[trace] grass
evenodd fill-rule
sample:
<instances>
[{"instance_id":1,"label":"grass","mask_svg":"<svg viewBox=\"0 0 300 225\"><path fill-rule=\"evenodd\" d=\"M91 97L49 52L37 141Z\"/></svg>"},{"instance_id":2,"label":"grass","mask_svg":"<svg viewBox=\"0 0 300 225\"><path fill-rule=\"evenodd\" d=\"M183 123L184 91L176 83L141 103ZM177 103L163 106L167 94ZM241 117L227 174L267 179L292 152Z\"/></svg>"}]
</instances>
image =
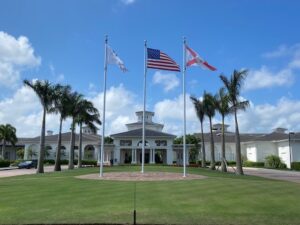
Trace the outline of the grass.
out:
<instances>
[{"instance_id":1,"label":"grass","mask_svg":"<svg viewBox=\"0 0 300 225\"><path fill-rule=\"evenodd\" d=\"M260 225L264 224L277 225L293 225L300 224L300 184L248 176L238 176L231 174L224 174L198 168L189 168L188 172L207 176L209 178L200 180L172 181L136 182L137 210L137 222L149 224L197 224L244 225L253 224ZM51 223L132 223L134 182L114 181L84 180L75 178L75 176L98 172L98 168L86 168L77 170L35 175L27 175L8 178L0 178L0 224L21 224L28 223L32 224ZM182 172L181 168L157 166L147 166L144 171L155 171ZM139 171L139 167L120 166L111 168L105 168L105 172L112 171Z\"/></svg>"}]
</instances>

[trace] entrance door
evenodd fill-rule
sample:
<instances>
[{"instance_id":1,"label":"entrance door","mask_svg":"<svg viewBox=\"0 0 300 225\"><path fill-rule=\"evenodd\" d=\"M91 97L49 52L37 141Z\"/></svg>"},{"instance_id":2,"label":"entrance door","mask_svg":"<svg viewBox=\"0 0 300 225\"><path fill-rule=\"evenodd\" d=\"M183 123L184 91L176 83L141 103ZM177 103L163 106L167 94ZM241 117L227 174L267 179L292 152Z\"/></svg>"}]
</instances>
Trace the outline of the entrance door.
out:
<instances>
[{"instance_id":1,"label":"entrance door","mask_svg":"<svg viewBox=\"0 0 300 225\"><path fill-rule=\"evenodd\" d=\"M146 163L144 164L149 163L150 159L150 155L148 151L148 154L146 151L145 153L145 157L144 162ZM140 163L142 163L142 153L140 153Z\"/></svg>"}]
</instances>

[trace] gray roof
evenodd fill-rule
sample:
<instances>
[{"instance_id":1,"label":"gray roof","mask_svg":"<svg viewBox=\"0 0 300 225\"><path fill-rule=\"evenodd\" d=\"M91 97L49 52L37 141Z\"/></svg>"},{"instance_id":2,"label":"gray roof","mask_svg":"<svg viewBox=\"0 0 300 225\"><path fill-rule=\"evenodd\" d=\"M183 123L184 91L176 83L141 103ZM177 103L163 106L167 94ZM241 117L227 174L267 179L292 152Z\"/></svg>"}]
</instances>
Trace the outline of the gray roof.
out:
<instances>
[{"instance_id":1,"label":"gray roof","mask_svg":"<svg viewBox=\"0 0 300 225\"><path fill-rule=\"evenodd\" d=\"M264 141L281 141L288 140L289 136L287 133L273 132L268 134L262 133L241 133L240 136L241 142L245 142ZM227 143L235 143L235 133L231 132L225 132L225 139ZM221 144L221 135L223 135L219 132L213 132L214 140L216 143L220 142ZM296 133L293 135L291 135L291 140L300 140L300 133ZM204 133L204 141L209 143L210 139L210 133ZM196 136L201 139L201 133L195 133Z\"/></svg>"},{"instance_id":2,"label":"gray roof","mask_svg":"<svg viewBox=\"0 0 300 225\"><path fill-rule=\"evenodd\" d=\"M138 129L137 129L120 133L109 135L112 137L142 137L142 128ZM159 137L174 138L177 136L170 134L158 131L151 130L149 129L145 129L145 136L148 137Z\"/></svg>"},{"instance_id":3,"label":"gray roof","mask_svg":"<svg viewBox=\"0 0 300 225\"><path fill-rule=\"evenodd\" d=\"M83 142L90 142L88 141L95 142L99 142L99 144L101 140L101 136L96 134L84 134L83 132L82 137ZM23 145L27 143L39 143L40 139L40 136L36 136L38 137L30 138L18 138L18 140L17 144L19 145ZM45 142L57 142L58 138L58 134L54 134L56 135L51 135L45 136ZM71 137L71 132L65 132L67 133L62 133L62 142L66 142L70 141ZM75 140L76 142L79 141L79 134L75 134Z\"/></svg>"}]
</instances>

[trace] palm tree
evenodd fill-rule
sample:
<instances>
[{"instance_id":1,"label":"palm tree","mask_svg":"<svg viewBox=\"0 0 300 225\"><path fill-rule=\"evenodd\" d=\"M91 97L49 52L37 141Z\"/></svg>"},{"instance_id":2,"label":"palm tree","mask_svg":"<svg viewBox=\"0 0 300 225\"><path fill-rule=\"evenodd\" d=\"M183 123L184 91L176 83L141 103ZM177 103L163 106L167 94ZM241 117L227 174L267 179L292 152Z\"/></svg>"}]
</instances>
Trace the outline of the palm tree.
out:
<instances>
[{"instance_id":1,"label":"palm tree","mask_svg":"<svg viewBox=\"0 0 300 225\"><path fill-rule=\"evenodd\" d=\"M229 79L225 76L224 75L220 75L221 80L223 81L224 85L228 92L229 100L231 105L231 109L234 113L235 121L235 131L236 153L236 174L241 175L243 175L242 163L241 154L241 148L239 130L238 125L237 114L238 110L245 110L249 105L249 101L241 101L240 99L240 95L241 87L247 75L248 70L239 70L241 71L234 70L232 75Z\"/></svg>"},{"instance_id":2,"label":"palm tree","mask_svg":"<svg viewBox=\"0 0 300 225\"><path fill-rule=\"evenodd\" d=\"M208 116L210 124L210 136L211 154L211 158L210 169L215 170L215 158L214 141L212 123L212 119L215 115L216 107L216 101L213 95L209 93L205 92L204 91L203 100L204 109L206 116Z\"/></svg>"},{"instance_id":3,"label":"palm tree","mask_svg":"<svg viewBox=\"0 0 300 225\"><path fill-rule=\"evenodd\" d=\"M203 131L203 123L205 115L204 102L200 100L195 97L191 96L190 98L192 101L194 105L197 116L200 121L201 127L201 132L202 150L202 156L201 165L204 169L206 167L205 160L206 157L205 152L204 134Z\"/></svg>"},{"instance_id":4,"label":"palm tree","mask_svg":"<svg viewBox=\"0 0 300 225\"><path fill-rule=\"evenodd\" d=\"M221 135L222 143L222 153L221 168L222 172L227 172L227 170L225 162L225 129L224 122L225 116L229 114L230 112L229 97L224 87L220 88L218 93L217 93L215 97L216 99L216 107L217 111L221 114L222 120L222 137Z\"/></svg>"},{"instance_id":5,"label":"palm tree","mask_svg":"<svg viewBox=\"0 0 300 225\"><path fill-rule=\"evenodd\" d=\"M60 156L61 158L61 141L62 125L63 121L67 118L70 110L69 110L71 103L70 101L71 87L67 85L68 86L63 86L59 84L55 86L55 97L53 109L52 107L49 112L53 112L60 115L59 135L58 136L57 147L55 157L55 164L54 171L61 171Z\"/></svg>"},{"instance_id":6,"label":"palm tree","mask_svg":"<svg viewBox=\"0 0 300 225\"><path fill-rule=\"evenodd\" d=\"M94 123L96 123L101 126L100 115L97 109L93 105L93 103L87 100L82 100L84 101L80 102L80 110L76 118L76 122L79 126L79 145L78 164L78 168L82 167L82 125L85 124L90 128L93 133L95 133L97 132L97 128Z\"/></svg>"},{"instance_id":7,"label":"palm tree","mask_svg":"<svg viewBox=\"0 0 300 225\"><path fill-rule=\"evenodd\" d=\"M16 128L9 124L5 124L7 125L0 125L0 141L2 141L2 151L1 155L3 160L4 158L4 154L6 146L6 143L10 142L13 146L14 146L17 141L16 132Z\"/></svg>"},{"instance_id":8,"label":"palm tree","mask_svg":"<svg viewBox=\"0 0 300 225\"><path fill-rule=\"evenodd\" d=\"M71 132L70 149L69 160L68 169L74 169L74 155L75 137L75 131L76 119L82 109L81 108L82 103L84 100L83 95L80 94L76 92L72 92L70 96L70 105L68 115L69 116L72 118L71 127Z\"/></svg>"},{"instance_id":9,"label":"palm tree","mask_svg":"<svg viewBox=\"0 0 300 225\"><path fill-rule=\"evenodd\" d=\"M33 82L27 81L29 80L24 80L24 84L29 87L35 92L38 97L43 108L42 126L41 129L40 143L39 156L37 169L37 173L44 173L44 165L45 145L45 133L46 117L46 113L49 112L49 111L53 104L54 90L53 85L48 81L42 81L38 80Z\"/></svg>"}]
</instances>

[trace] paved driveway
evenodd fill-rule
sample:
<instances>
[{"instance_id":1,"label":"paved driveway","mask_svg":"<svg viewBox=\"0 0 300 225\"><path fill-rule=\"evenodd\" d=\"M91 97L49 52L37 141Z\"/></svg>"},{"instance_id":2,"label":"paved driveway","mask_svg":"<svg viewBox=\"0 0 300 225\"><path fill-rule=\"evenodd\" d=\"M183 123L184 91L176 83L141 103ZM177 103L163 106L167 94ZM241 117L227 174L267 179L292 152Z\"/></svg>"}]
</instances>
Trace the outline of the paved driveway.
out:
<instances>
[{"instance_id":1,"label":"paved driveway","mask_svg":"<svg viewBox=\"0 0 300 225\"><path fill-rule=\"evenodd\" d=\"M300 183L300 172L292 171L276 170L272 169L256 168L244 168L244 170L245 174L250 175L258 176L268 178L279 180L295 182L296 183Z\"/></svg>"},{"instance_id":2,"label":"paved driveway","mask_svg":"<svg viewBox=\"0 0 300 225\"><path fill-rule=\"evenodd\" d=\"M32 168L33 169L17 169L5 170L1 170L0 173L0 178L3 177L9 177L23 175L30 174L34 174L36 173L36 169ZM44 168L44 172L53 172L54 168L54 166L45 166ZM66 166L62 166L62 170L66 169L68 167Z\"/></svg>"},{"instance_id":3,"label":"paved driveway","mask_svg":"<svg viewBox=\"0 0 300 225\"><path fill-rule=\"evenodd\" d=\"M244 174L249 175L257 176L266 178L280 180L293 182L298 183L300 183L300 172L292 171L279 170L271 169L257 168L243 167L244 173ZM228 167L229 171L234 172L232 167Z\"/></svg>"}]
</instances>

